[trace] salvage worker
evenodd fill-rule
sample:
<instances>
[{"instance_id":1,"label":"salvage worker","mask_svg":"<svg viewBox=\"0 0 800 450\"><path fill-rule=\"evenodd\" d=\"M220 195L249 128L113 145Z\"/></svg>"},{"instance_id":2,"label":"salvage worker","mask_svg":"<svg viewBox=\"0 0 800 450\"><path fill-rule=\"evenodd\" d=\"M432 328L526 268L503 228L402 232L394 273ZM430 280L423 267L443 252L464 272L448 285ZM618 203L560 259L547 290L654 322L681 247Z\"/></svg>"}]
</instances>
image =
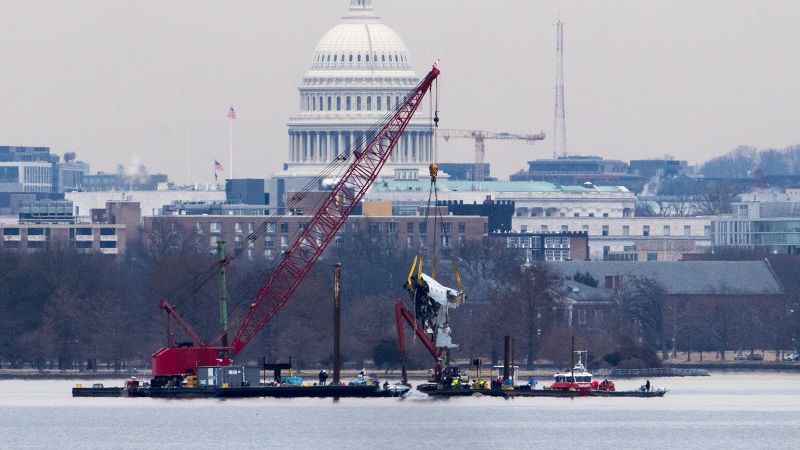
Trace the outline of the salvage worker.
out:
<instances>
[{"instance_id":1,"label":"salvage worker","mask_svg":"<svg viewBox=\"0 0 800 450\"><path fill-rule=\"evenodd\" d=\"M319 385L325 385L328 377L328 374L326 370L324 369L322 369L319 373L318 378L319 376Z\"/></svg>"},{"instance_id":2,"label":"salvage worker","mask_svg":"<svg viewBox=\"0 0 800 450\"><path fill-rule=\"evenodd\" d=\"M460 378L458 377L453 377L451 382L451 386L452 388L456 388L460 387Z\"/></svg>"},{"instance_id":3,"label":"salvage worker","mask_svg":"<svg viewBox=\"0 0 800 450\"><path fill-rule=\"evenodd\" d=\"M649 380L646 380L645 389L645 391L650 391L651 385Z\"/></svg>"}]
</instances>

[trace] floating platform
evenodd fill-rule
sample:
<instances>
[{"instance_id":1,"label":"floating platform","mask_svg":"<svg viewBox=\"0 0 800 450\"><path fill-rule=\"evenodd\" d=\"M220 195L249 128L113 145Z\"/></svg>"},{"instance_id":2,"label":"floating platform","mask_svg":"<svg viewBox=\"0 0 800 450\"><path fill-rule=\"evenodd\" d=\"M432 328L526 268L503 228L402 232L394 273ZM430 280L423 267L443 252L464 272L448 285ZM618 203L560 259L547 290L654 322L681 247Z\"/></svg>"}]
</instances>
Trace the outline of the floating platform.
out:
<instances>
[{"instance_id":1,"label":"floating platform","mask_svg":"<svg viewBox=\"0 0 800 450\"><path fill-rule=\"evenodd\" d=\"M94 387L86 388L79 386L72 388L72 397L123 397L123 387Z\"/></svg>"},{"instance_id":2,"label":"floating platform","mask_svg":"<svg viewBox=\"0 0 800 450\"><path fill-rule=\"evenodd\" d=\"M487 389L483 390L467 389L424 389L420 391L434 397L439 397L443 398L454 397L466 397L476 395L508 398L521 397L554 397L563 398L586 397L638 397L643 398L662 397L666 394L667 390L663 389L647 391L641 391L637 390L629 391L573 390L529 389Z\"/></svg>"},{"instance_id":3,"label":"floating platform","mask_svg":"<svg viewBox=\"0 0 800 450\"><path fill-rule=\"evenodd\" d=\"M139 387L129 390L120 387L116 388L96 387L89 388L77 387L72 389L72 397L139 397L184 399L199 398L256 398L261 397L284 398L374 398L399 397L409 390L404 388L391 387L384 389L374 385L330 385L318 386L262 386L219 388L215 387L175 388L159 388Z\"/></svg>"}]
</instances>

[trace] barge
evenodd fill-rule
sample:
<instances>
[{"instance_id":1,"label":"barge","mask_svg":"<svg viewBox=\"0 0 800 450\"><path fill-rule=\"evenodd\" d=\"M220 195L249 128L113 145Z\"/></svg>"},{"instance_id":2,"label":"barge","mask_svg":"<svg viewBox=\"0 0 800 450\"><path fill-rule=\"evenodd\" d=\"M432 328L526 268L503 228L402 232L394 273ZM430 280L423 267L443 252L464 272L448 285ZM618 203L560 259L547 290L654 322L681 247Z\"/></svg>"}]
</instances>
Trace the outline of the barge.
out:
<instances>
[{"instance_id":1,"label":"barge","mask_svg":"<svg viewBox=\"0 0 800 450\"><path fill-rule=\"evenodd\" d=\"M124 387L106 387L101 384L95 384L90 388L78 384L72 390L72 397L139 397L181 399L206 398L256 398L260 397L281 398L375 398L400 397L410 389L404 385L390 385L387 381L382 385L376 380L363 373L346 383L304 383L303 378L291 372L289 376L280 376L280 368L276 369L275 377L271 381L259 380L259 368L236 366L219 366L198 368L199 377L194 375L179 379L166 381L154 379L149 383L143 383L134 377L126 380Z\"/></svg>"},{"instance_id":2,"label":"barge","mask_svg":"<svg viewBox=\"0 0 800 450\"><path fill-rule=\"evenodd\" d=\"M441 398L458 397L481 396L486 396L507 398L524 397L553 397L564 398L587 397L638 397L642 398L663 397L667 391L666 389L660 389L648 391L635 390L627 391L607 391L585 390L563 390L541 389L522 389L518 388L510 389L468 389L437 389L429 391L422 391L432 397Z\"/></svg>"}]
</instances>

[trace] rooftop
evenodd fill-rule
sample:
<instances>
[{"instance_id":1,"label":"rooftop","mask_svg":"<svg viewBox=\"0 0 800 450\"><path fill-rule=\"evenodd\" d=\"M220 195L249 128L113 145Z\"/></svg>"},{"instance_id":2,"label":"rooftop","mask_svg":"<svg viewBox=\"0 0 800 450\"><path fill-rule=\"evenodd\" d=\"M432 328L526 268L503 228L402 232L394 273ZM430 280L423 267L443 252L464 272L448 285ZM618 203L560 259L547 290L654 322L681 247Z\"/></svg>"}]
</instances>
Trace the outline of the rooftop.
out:
<instances>
[{"instance_id":1,"label":"rooftop","mask_svg":"<svg viewBox=\"0 0 800 450\"><path fill-rule=\"evenodd\" d=\"M625 193L631 192L623 186L579 185L561 185L544 181L485 181L480 183L480 189L476 189L476 183L468 180L453 180L441 179L436 182L440 192L472 191L477 192L562 192L577 193L588 192ZM394 180L380 181L374 184L373 191L378 192L405 191L426 191L430 188L426 178L417 180Z\"/></svg>"},{"instance_id":2,"label":"rooftop","mask_svg":"<svg viewBox=\"0 0 800 450\"><path fill-rule=\"evenodd\" d=\"M606 261L582 261L552 262L552 266L564 276L572 277L576 272L588 272L603 285L606 276L633 276L654 278L663 284L670 294L677 295L728 294L782 294L783 288L766 259L761 261L672 261L666 262Z\"/></svg>"}]
</instances>

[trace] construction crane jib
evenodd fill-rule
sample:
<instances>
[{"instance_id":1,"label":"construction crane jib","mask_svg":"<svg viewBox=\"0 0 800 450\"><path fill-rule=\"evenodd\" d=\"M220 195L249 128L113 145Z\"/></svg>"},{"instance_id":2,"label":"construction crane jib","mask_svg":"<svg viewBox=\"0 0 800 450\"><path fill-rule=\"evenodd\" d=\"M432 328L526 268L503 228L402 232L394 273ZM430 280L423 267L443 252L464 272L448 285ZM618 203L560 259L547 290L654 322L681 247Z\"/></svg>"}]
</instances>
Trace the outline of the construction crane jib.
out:
<instances>
[{"instance_id":1,"label":"construction crane jib","mask_svg":"<svg viewBox=\"0 0 800 450\"><path fill-rule=\"evenodd\" d=\"M264 284L260 287L247 312L208 342L190 347L172 346L158 350L153 355L153 375L180 375L195 371L197 367L230 364L230 358L239 353L287 302L348 217L359 203L379 174L425 95L441 72L435 64L422 81L409 93L404 102L374 135L362 150L352 152L352 161L330 193L314 212L312 217L295 241L282 255L280 261ZM189 331L167 302L162 301L162 308L168 312L170 319L175 318L185 331ZM228 347L221 344L222 337L229 334L235 336Z\"/></svg>"},{"instance_id":2,"label":"construction crane jib","mask_svg":"<svg viewBox=\"0 0 800 450\"><path fill-rule=\"evenodd\" d=\"M537 134L520 134L504 132L496 132L476 130L454 129L442 129L437 132L446 142L453 138L466 138L475 140L475 158L473 174L473 181L478 182L483 182L484 176L485 140L489 139L496 140L520 140L525 141L531 144L545 139L545 133L542 131Z\"/></svg>"}]
</instances>

